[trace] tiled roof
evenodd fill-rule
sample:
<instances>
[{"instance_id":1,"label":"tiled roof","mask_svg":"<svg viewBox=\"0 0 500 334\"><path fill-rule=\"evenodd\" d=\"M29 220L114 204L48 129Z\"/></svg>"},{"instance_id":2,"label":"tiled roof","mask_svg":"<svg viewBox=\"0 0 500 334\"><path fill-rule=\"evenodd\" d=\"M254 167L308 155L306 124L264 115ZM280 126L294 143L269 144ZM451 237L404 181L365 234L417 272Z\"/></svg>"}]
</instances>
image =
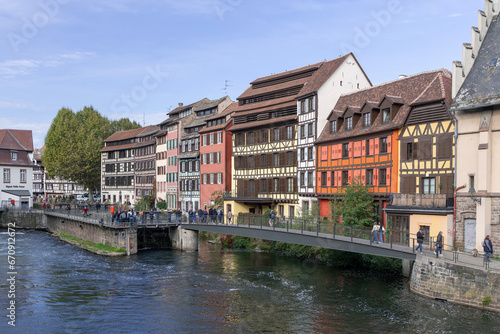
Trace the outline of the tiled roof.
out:
<instances>
[{"instance_id":1,"label":"tiled roof","mask_svg":"<svg viewBox=\"0 0 500 334\"><path fill-rule=\"evenodd\" d=\"M111 151L120 150L126 149L133 148L135 147L136 143L129 143L129 144L110 146L105 147L99 152L107 152Z\"/></svg>"},{"instance_id":2,"label":"tiled roof","mask_svg":"<svg viewBox=\"0 0 500 334\"><path fill-rule=\"evenodd\" d=\"M258 96L265 95L271 92L275 92L284 91L294 87L301 89L308 81L311 77L304 77L306 78L301 78L291 81L281 83L274 85L267 86L259 88L255 88L252 86L249 88L242 94L238 98L238 100L242 100L250 97L254 97Z\"/></svg>"},{"instance_id":3,"label":"tiled roof","mask_svg":"<svg viewBox=\"0 0 500 334\"><path fill-rule=\"evenodd\" d=\"M232 119L230 119L224 123L215 126L209 127L205 127L199 131L199 134L208 133L215 131L222 130L229 126L232 122Z\"/></svg>"},{"instance_id":4,"label":"tiled roof","mask_svg":"<svg viewBox=\"0 0 500 334\"><path fill-rule=\"evenodd\" d=\"M195 107L194 107L193 111L200 111L204 110L211 109L217 106L222 102L228 98L230 98L227 96L225 96L221 98L216 100L208 100L201 104Z\"/></svg>"},{"instance_id":5,"label":"tiled roof","mask_svg":"<svg viewBox=\"0 0 500 334\"><path fill-rule=\"evenodd\" d=\"M160 126L158 125L151 125L149 126L143 127L141 132L136 136L138 137L142 137L155 134L157 132L160 130Z\"/></svg>"},{"instance_id":6,"label":"tiled roof","mask_svg":"<svg viewBox=\"0 0 500 334\"><path fill-rule=\"evenodd\" d=\"M290 98L285 98L277 100L272 100L273 103L263 103L259 105L259 108L255 108L235 113L234 117L235 116L242 116L261 113L266 112L277 110L289 107L296 107L297 103L294 97L288 97Z\"/></svg>"},{"instance_id":7,"label":"tiled roof","mask_svg":"<svg viewBox=\"0 0 500 334\"><path fill-rule=\"evenodd\" d=\"M140 128L131 130L123 131L118 131L113 134L104 141L106 142L110 142L123 140L135 138L142 132L144 128Z\"/></svg>"},{"instance_id":8,"label":"tiled roof","mask_svg":"<svg viewBox=\"0 0 500 334\"><path fill-rule=\"evenodd\" d=\"M179 106L168 113L166 114L169 115L175 114L189 109L191 108L195 108L204 103L210 101L209 99L205 98L191 104L184 106L185 105Z\"/></svg>"},{"instance_id":9,"label":"tiled roof","mask_svg":"<svg viewBox=\"0 0 500 334\"><path fill-rule=\"evenodd\" d=\"M220 113L212 115L211 114L209 118L207 118L207 121L220 118L225 116L230 115L235 112L235 111L238 106L238 102L232 102L229 106Z\"/></svg>"},{"instance_id":10,"label":"tiled roof","mask_svg":"<svg viewBox=\"0 0 500 334\"><path fill-rule=\"evenodd\" d=\"M279 79L305 72L319 68L323 62L318 62L318 63L302 67L292 70L282 72L258 78L249 84L253 85L263 83L265 82Z\"/></svg>"},{"instance_id":11,"label":"tiled roof","mask_svg":"<svg viewBox=\"0 0 500 334\"><path fill-rule=\"evenodd\" d=\"M30 130L22 130L4 129L0 129L0 149L5 149L20 150L32 152L34 150L33 146L32 131Z\"/></svg>"},{"instance_id":12,"label":"tiled roof","mask_svg":"<svg viewBox=\"0 0 500 334\"><path fill-rule=\"evenodd\" d=\"M452 110L476 109L500 104L500 56L499 52L500 48L500 18L493 19L479 51L473 66L457 94L453 103Z\"/></svg>"},{"instance_id":13,"label":"tiled roof","mask_svg":"<svg viewBox=\"0 0 500 334\"><path fill-rule=\"evenodd\" d=\"M348 108L362 108L368 101L372 106L374 101L380 103L386 98L397 104L403 104L392 121L387 123L382 123L381 119L382 115L381 112L369 127L362 127L362 119L351 131L344 131L343 127L337 133L330 133L330 127L326 125L317 141L318 143L341 139L395 129L402 127L413 105L427 103L442 101L449 102L451 95L451 73L447 70L441 69L436 71L425 72L393 81L345 95L340 97L333 111L328 118L329 121L342 117Z\"/></svg>"},{"instance_id":14,"label":"tiled roof","mask_svg":"<svg viewBox=\"0 0 500 334\"><path fill-rule=\"evenodd\" d=\"M288 115L290 116L286 116L278 118L274 118L268 119L264 121L251 122L234 125L228 129L230 130L228 131L234 131L252 128L272 125L274 124L279 125L285 122L290 121L296 120L297 116L298 115Z\"/></svg>"}]
</instances>

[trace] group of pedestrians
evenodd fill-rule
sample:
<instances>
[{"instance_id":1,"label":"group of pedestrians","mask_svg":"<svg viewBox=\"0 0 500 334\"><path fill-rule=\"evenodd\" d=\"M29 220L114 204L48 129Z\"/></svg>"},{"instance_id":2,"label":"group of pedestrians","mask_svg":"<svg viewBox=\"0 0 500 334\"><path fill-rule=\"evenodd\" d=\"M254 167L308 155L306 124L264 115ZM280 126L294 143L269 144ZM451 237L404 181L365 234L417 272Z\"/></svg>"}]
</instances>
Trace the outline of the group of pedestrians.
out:
<instances>
[{"instance_id":1,"label":"group of pedestrians","mask_svg":"<svg viewBox=\"0 0 500 334\"><path fill-rule=\"evenodd\" d=\"M188 215L190 223L195 223L197 216L199 222L202 223L222 224L224 220L224 213L222 208L220 207L217 209L211 207L208 211L200 209L196 212L189 208ZM230 221L232 217L232 213L228 212L228 221Z\"/></svg>"},{"instance_id":2,"label":"group of pedestrians","mask_svg":"<svg viewBox=\"0 0 500 334\"><path fill-rule=\"evenodd\" d=\"M371 232L373 233L372 243L373 242L374 242L378 244L381 243L383 243L383 236L385 232L385 230L384 226L377 221L375 221Z\"/></svg>"}]
</instances>

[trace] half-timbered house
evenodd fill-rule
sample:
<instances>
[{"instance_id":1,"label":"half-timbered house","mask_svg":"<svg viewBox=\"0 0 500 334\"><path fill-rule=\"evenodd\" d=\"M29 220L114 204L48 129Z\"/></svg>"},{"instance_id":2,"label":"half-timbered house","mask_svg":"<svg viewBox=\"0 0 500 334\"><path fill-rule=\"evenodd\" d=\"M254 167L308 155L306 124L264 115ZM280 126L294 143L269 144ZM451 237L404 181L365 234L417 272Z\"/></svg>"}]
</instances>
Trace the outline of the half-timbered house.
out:
<instances>
[{"instance_id":1,"label":"half-timbered house","mask_svg":"<svg viewBox=\"0 0 500 334\"><path fill-rule=\"evenodd\" d=\"M435 106L440 103L446 103L448 96L445 92L449 90L451 77L450 72L445 70L438 70L409 76L340 97L334 109L328 117L328 122L317 141L317 179L316 192L320 202L320 215L325 216L330 215L330 201L347 186L357 179L369 186L377 203L381 221L386 222L382 211L391 200L391 195L398 192L400 161L399 134L412 110L427 105Z\"/></svg>"},{"instance_id":2,"label":"half-timbered house","mask_svg":"<svg viewBox=\"0 0 500 334\"><path fill-rule=\"evenodd\" d=\"M155 195L154 191L154 187L156 180L156 135L160 128L158 125L152 125L143 128L141 132L137 136L137 142L134 147L135 183L134 181L135 200L138 201L140 200L145 196Z\"/></svg>"},{"instance_id":3,"label":"half-timbered house","mask_svg":"<svg viewBox=\"0 0 500 334\"><path fill-rule=\"evenodd\" d=\"M324 63L320 67L315 75L300 92L297 98L298 128L298 173L297 177L298 183L299 205L301 215L307 215L317 199L315 195L315 152L314 144L320 132L324 127L329 113L341 95L370 87L371 83L353 54L349 54Z\"/></svg>"}]
</instances>

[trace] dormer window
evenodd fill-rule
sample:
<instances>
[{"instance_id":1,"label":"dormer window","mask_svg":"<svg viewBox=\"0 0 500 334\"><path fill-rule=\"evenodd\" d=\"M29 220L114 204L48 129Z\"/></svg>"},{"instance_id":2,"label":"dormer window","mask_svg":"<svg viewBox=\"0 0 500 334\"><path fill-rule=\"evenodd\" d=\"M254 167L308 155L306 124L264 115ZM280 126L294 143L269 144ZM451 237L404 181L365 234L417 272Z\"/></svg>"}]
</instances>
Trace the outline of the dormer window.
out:
<instances>
[{"instance_id":1,"label":"dormer window","mask_svg":"<svg viewBox=\"0 0 500 334\"><path fill-rule=\"evenodd\" d=\"M331 133L333 133L337 132L337 120L333 120L332 122L331 120Z\"/></svg>"},{"instance_id":2,"label":"dormer window","mask_svg":"<svg viewBox=\"0 0 500 334\"><path fill-rule=\"evenodd\" d=\"M11 152L11 160L13 161L17 161L17 153L19 152Z\"/></svg>"},{"instance_id":3,"label":"dormer window","mask_svg":"<svg viewBox=\"0 0 500 334\"><path fill-rule=\"evenodd\" d=\"M371 113L367 112L369 113L364 113L363 116L363 126L366 127L370 126L371 124Z\"/></svg>"},{"instance_id":4,"label":"dormer window","mask_svg":"<svg viewBox=\"0 0 500 334\"><path fill-rule=\"evenodd\" d=\"M390 108L386 108L382 110L382 119L383 123L389 122L391 121L390 112Z\"/></svg>"},{"instance_id":5,"label":"dormer window","mask_svg":"<svg viewBox=\"0 0 500 334\"><path fill-rule=\"evenodd\" d=\"M347 117L346 120L346 130L352 130L352 121L353 121L352 117Z\"/></svg>"}]
</instances>

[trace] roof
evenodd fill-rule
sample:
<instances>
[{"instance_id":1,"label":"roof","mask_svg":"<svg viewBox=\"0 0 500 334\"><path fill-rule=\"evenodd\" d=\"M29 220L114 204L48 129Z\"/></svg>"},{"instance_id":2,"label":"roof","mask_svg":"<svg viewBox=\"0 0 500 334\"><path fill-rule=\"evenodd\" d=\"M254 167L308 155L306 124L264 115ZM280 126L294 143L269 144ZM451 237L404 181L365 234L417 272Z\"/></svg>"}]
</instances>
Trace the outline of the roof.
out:
<instances>
[{"instance_id":1,"label":"roof","mask_svg":"<svg viewBox=\"0 0 500 334\"><path fill-rule=\"evenodd\" d=\"M500 49L500 20L496 17L491 23L487 33L481 46L473 66L457 94L453 103L451 110L455 110L476 109L500 104L500 55L498 50Z\"/></svg>"},{"instance_id":2,"label":"roof","mask_svg":"<svg viewBox=\"0 0 500 334\"><path fill-rule=\"evenodd\" d=\"M158 125L151 125L149 126L143 127L141 132L136 136L139 137L144 137L150 135L156 134L160 129L160 126Z\"/></svg>"},{"instance_id":3,"label":"roof","mask_svg":"<svg viewBox=\"0 0 500 334\"><path fill-rule=\"evenodd\" d=\"M118 141L135 138L145 129L143 128L139 128L137 129L130 130L124 131L118 131L114 133L106 139L105 138L105 142L109 142Z\"/></svg>"},{"instance_id":4,"label":"roof","mask_svg":"<svg viewBox=\"0 0 500 334\"><path fill-rule=\"evenodd\" d=\"M387 131L399 128L403 126L413 106L435 102L443 101L450 105L451 101L451 75L450 71L443 69L432 71L417 74L372 87L341 96L332 112L328 118L329 121L343 117L344 114L350 110L357 110L367 104L373 108L374 102L379 104L386 99L392 103L401 105L401 107L391 122L386 123L382 123L380 114L372 122L372 126L367 127L363 127L360 120L354 129L346 132L343 128L334 133L330 133L330 128L326 125L317 141L318 143L335 140L378 132Z\"/></svg>"},{"instance_id":5,"label":"roof","mask_svg":"<svg viewBox=\"0 0 500 334\"><path fill-rule=\"evenodd\" d=\"M298 115L290 115L288 116L284 116L284 117L268 119L264 121L255 122L251 122L234 125L228 130L232 131L235 131L257 127L266 126L276 124L281 124L285 122L296 120L297 116Z\"/></svg>"},{"instance_id":6,"label":"roof","mask_svg":"<svg viewBox=\"0 0 500 334\"><path fill-rule=\"evenodd\" d=\"M266 125L275 123L286 117L287 121L296 119L297 100L300 96L304 96L316 92L346 60L352 53L340 57L329 61L325 61L272 75L259 78L251 82L251 86L242 94L238 97L240 105L236 107L233 117L235 123L230 130L244 129L261 125ZM267 117L254 116L252 115L270 113L268 112L281 111L281 116L270 119ZM295 113L295 117L291 117L291 113Z\"/></svg>"},{"instance_id":7,"label":"roof","mask_svg":"<svg viewBox=\"0 0 500 334\"><path fill-rule=\"evenodd\" d=\"M193 111L200 111L214 108L220 104L222 102L228 98L230 98L227 96L225 96L221 98L216 100L208 100L195 107Z\"/></svg>"},{"instance_id":8,"label":"roof","mask_svg":"<svg viewBox=\"0 0 500 334\"><path fill-rule=\"evenodd\" d=\"M33 146L32 131L30 130L22 130L4 129L0 129L0 149L19 150L32 152L34 150Z\"/></svg>"},{"instance_id":9,"label":"roof","mask_svg":"<svg viewBox=\"0 0 500 334\"><path fill-rule=\"evenodd\" d=\"M170 115L182 112L191 108L195 108L204 103L210 100L206 98L204 98L200 100L191 104L185 106L183 105L179 105L178 107L171 111L166 114L169 115ZM167 120L161 123L160 125L167 121L168 119Z\"/></svg>"},{"instance_id":10,"label":"roof","mask_svg":"<svg viewBox=\"0 0 500 334\"><path fill-rule=\"evenodd\" d=\"M225 116L230 115L235 112L235 111L238 106L238 102L233 102L221 112L217 114L212 115L211 114L209 118L207 118L207 122L209 120L217 119Z\"/></svg>"}]
</instances>

